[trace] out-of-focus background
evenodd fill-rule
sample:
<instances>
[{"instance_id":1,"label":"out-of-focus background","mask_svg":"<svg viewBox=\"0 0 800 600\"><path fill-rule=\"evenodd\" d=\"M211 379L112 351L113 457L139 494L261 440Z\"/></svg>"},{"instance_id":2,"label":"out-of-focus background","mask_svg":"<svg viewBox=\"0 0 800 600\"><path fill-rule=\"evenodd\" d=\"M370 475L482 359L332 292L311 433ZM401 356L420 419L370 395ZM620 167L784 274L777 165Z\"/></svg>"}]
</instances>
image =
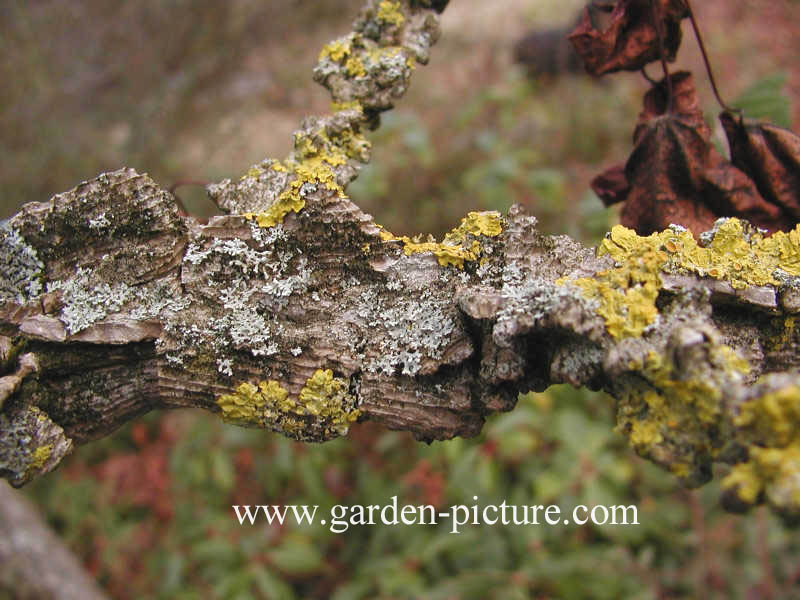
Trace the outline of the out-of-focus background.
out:
<instances>
[{"instance_id":1,"label":"out-of-focus background","mask_svg":"<svg viewBox=\"0 0 800 600\"><path fill-rule=\"evenodd\" d=\"M272 434L224 425L212 415L193 411L149 415L104 440L78 449L58 471L25 488L51 523L113 598L427 598L431 599L534 598L792 598L800 584L800 538L761 509L741 518L718 508L719 488L713 483L695 492L680 489L670 475L635 457L613 428L613 403L606 396L560 387L522 397L514 412L493 417L479 438L423 445L406 435L359 424L346 439L322 445L301 445ZM126 165L147 172L165 187L183 180L212 181L237 176L266 156L283 158L302 116L328 111L328 93L311 82L311 70L323 43L348 31L359 0L141 0L137 2L5 0L0 5L0 217L11 215L22 202L41 201L103 171ZM575 21L582 0L454 0L442 16L444 34L429 66L417 69L410 91L374 134L374 160L348 192L354 200L395 233L442 232L452 228L468 209L505 209L518 201L539 218L542 229L595 243L616 219L589 190L588 182L601 168L626 158L646 81L634 73L593 80L538 52L538 77L514 62L514 45L533 29L554 31ZM707 0L695 4L724 96L754 114L798 130L800 119L800 3L794 0ZM337 503L385 504L396 494L401 503L465 503L558 504L566 511L578 504L637 504L640 527L469 527L457 536L446 527L355 527L338 536L322 526L238 526L231 504L319 504L322 511ZM687 23L678 66L693 70L710 123L717 111ZM215 211L198 187L178 190L191 212L208 215Z\"/></svg>"}]
</instances>

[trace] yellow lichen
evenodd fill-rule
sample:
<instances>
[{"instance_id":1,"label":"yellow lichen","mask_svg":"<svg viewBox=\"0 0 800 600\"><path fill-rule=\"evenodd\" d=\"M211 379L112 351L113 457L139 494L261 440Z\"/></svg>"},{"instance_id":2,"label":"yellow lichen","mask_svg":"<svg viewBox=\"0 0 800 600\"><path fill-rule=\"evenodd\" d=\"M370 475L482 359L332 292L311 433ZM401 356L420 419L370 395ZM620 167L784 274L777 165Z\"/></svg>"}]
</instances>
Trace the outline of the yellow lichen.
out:
<instances>
[{"instance_id":1,"label":"yellow lichen","mask_svg":"<svg viewBox=\"0 0 800 600\"><path fill-rule=\"evenodd\" d=\"M379 64L398 56L405 56L405 49L401 46L389 46L385 47L379 46L375 46L368 49L366 55L368 61L374 64ZM409 62L406 58L406 65L409 66Z\"/></svg>"},{"instance_id":2,"label":"yellow lichen","mask_svg":"<svg viewBox=\"0 0 800 600\"><path fill-rule=\"evenodd\" d=\"M772 504L794 514L800 514L800 480L795 476L800 469L800 388L792 386L765 394L741 405L739 414L732 420L726 418L725 386L742 380L751 368L732 348L706 341L702 350L710 365L696 369L692 363L678 369L671 358L652 353L643 361L630 361L629 368L639 376L618 403L618 428L628 436L637 451L659 463L692 484L703 482L703 464L720 456L726 436L732 436L749 451L747 460L734 466L722 484L744 503L753 504L764 494ZM585 296L596 301L610 334L617 338L640 335L657 317L655 304L663 273L692 273L725 281L737 290L752 285L778 285L777 270L796 276L800 275L800 226L793 231L765 237L758 231L747 230L741 220L729 219L719 224L706 248L699 245L689 232L673 228L645 237L623 227L614 227L597 251L599 255L610 254L618 266L588 278L567 282L580 288ZM795 324L793 316L775 322L780 332L772 344L778 348L793 340Z\"/></svg>"},{"instance_id":3,"label":"yellow lichen","mask_svg":"<svg viewBox=\"0 0 800 600\"><path fill-rule=\"evenodd\" d=\"M351 423L356 421L360 413L358 409L353 408L354 400L348 391L348 384L345 380L334 377L332 370L325 370L319 369L308 379L299 396L299 403L312 415L326 420L329 428L339 435L345 435Z\"/></svg>"},{"instance_id":4,"label":"yellow lichen","mask_svg":"<svg viewBox=\"0 0 800 600\"><path fill-rule=\"evenodd\" d=\"M290 212L299 212L305 205L305 200L296 195L282 195L277 201L270 206L268 210L262 213L245 213L244 217L250 220L254 219L259 226L263 228L268 228L282 222L286 215Z\"/></svg>"},{"instance_id":5,"label":"yellow lichen","mask_svg":"<svg viewBox=\"0 0 800 600\"><path fill-rule=\"evenodd\" d=\"M800 387L791 385L784 388L768 392L744 403L733 423L740 428L739 440L748 446L748 460L735 466L721 484L724 489L733 490L741 501L747 504L755 503L763 491L767 495L771 503L800 515L800 478L796 477L800 469Z\"/></svg>"},{"instance_id":6,"label":"yellow lichen","mask_svg":"<svg viewBox=\"0 0 800 600\"><path fill-rule=\"evenodd\" d=\"M707 342L704 351L708 359L711 376L701 370L697 372L677 368L671 359L651 351L643 362L633 362L629 366L639 377L626 386L626 393L618 399L617 429L626 434L637 452L654 460L680 477L697 483L698 468L694 466L706 458L717 456L720 451L715 436L710 433L720 426L723 415L723 381L741 381L749 369L749 365L728 347Z\"/></svg>"},{"instance_id":7,"label":"yellow lichen","mask_svg":"<svg viewBox=\"0 0 800 600\"><path fill-rule=\"evenodd\" d=\"M242 178L247 177L257 178L264 172L261 168L257 166L252 166L248 171Z\"/></svg>"},{"instance_id":8,"label":"yellow lichen","mask_svg":"<svg viewBox=\"0 0 800 600\"><path fill-rule=\"evenodd\" d=\"M758 398L744 403L734 422L736 426L749 428L758 442L775 446L786 446L795 440L800 442L800 388L796 386L789 386L777 391L765 394Z\"/></svg>"},{"instance_id":9,"label":"yellow lichen","mask_svg":"<svg viewBox=\"0 0 800 600\"><path fill-rule=\"evenodd\" d=\"M731 472L722 480L722 488L728 490L733 489L740 500L747 504L753 504L757 502L761 493L765 493L772 504L795 514L800 514L800 485L797 475L800 470L800 441L782 448L764 448L756 446L749 447L749 461L732 466Z\"/></svg>"},{"instance_id":10,"label":"yellow lichen","mask_svg":"<svg viewBox=\"0 0 800 600\"><path fill-rule=\"evenodd\" d=\"M53 446L52 444L48 444L39 447L34 451L32 459L28 469L29 472L40 471L52 454Z\"/></svg>"},{"instance_id":11,"label":"yellow lichen","mask_svg":"<svg viewBox=\"0 0 800 600\"><path fill-rule=\"evenodd\" d=\"M459 226L444 236L446 241L452 241L458 243L462 243L468 233L475 236L484 235L488 237L497 237L502 231L502 224L499 213L495 211L487 211L485 212L470 212L467 216L463 218Z\"/></svg>"},{"instance_id":12,"label":"yellow lichen","mask_svg":"<svg viewBox=\"0 0 800 600\"><path fill-rule=\"evenodd\" d=\"M779 331L777 335L767 338L766 343L767 349L771 352L780 350L784 348L792 341L795 336L796 316L788 316L781 318L773 319L773 324Z\"/></svg>"},{"instance_id":13,"label":"yellow lichen","mask_svg":"<svg viewBox=\"0 0 800 600\"><path fill-rule=\"evenodd\" d=\"M685 478L689 476L691 472L691 466L685 463L676 462L670 465L670 471L677 477L681 478Z\"/></svg>"},{"instance_id":14,"label":"yellow lichen","mask_svg":"<svg viewBox=\"0 0 800 600\"><path fill-rule=\"evenodd\" d=\"M289 212L299 213L305 206L305 200L301 195L301 189L306 184L321 185L328 189L336 192L342 198L346 197L343 188L337 183L335 174L331 167L347 164L347 157L343 152L333 153L318 150L308 138L299 138L298 144L301 152L315 153L315 156L307 157L299 163L288 161L288 167L291 173L295 176L289 186L265 212L259 213L245 213L244 217L250 220L254 219L260 227L268 228L282 222Z\"/></svg>"},{"instance_id":15,"label":"yellow lichen","mask_svg":"<svg viewBox=\"0 0 800 600\"><path fill-rule=\"evenodd\" d=\"M366 69L363 62L360 57L356 56L350 56L347 60L345 64L345 70L350 77L363 77L367 75Z\"/></svg>"},{"instance_id":16,"label":"yellow lichen","mask_svg":"<svg viewBox=\"0 0 800 600\"><path fill-rule=\"evenodd\" d=\"M295 139L294 146L295 156L301 160L317 155L318 150L313 141L310 137L298 131L294 133Z\"/></svg>"},{"instance_id":17,"label":"yellow lichen","mask_svg":"<svg viewBox=\"0 0 800 600\"><path fill-rule=\"evenodd\" d=\"M244 215L247 219L255 220L259 226L267 228L282 222L289 212L300 212L305 206L305 200L301 192L306 184L324 187L337 193L340 198L346 197L344 190L338 182L333 168L346 165L349 159L365 161L371 144L355 129L347 129L337 132L335 136L330 136L322 129L313 133L295 132L294 155L284 163L274 162L272 169L286 172L293 176L288 186L268 209L261 213L248 213Z\"/></svg>"},{"instance_id":18,"label":"yellow lichen","mask_svg":"<svg viewBox=\"0 0 800 600\"><path fill-rule=\"evenodd\" d=\"M417 253L424 253L429 252L436 256L440 266L454 266L462 270L465 262L477 260L480 256L482 249L480 242L475 238L479 236L496 237L502 232L502 224L500 214L494 210L486 212L471 212L464 218L459 226L446 234L442 242L437 242L430 237L424 242L419 235L412 238L405 236L396 236L379 225L380 230L379 235L383 241L401 241L404 245L404 253L408 256Z\"/></svg>"},{"instance_id":19,"label":"yellow lichen","mask_svg":"<svg viewBox=\"0 0 800 600\"><path fill-rule=\"evenodd\" d=\"M659 443L664 439L660 432L660 427L659 423L652 421L634 421L629 436L630 443L635 446L648 446Z\"/></svg>"},{"instance_id":20,"label":"yellow lichen","mask_svg":"<svg viewBox=\"0 0 800 600\"><path fill-rule=\"evenodd\" d=\"M376 20L381 23L399 26L405 21L405 17L402 12L401 7L399 2L395 2L388 0L382 0L379 5Z\"/></svg>"},{"instance_id":21,"label":"yellow lichen","mask_svg":"<svg viewBox=\"0 0 800 600\"><path fill-rule=\"evenodd\" d=\"M362 134L351 129L346 129L338 134L336 138L330 142L340 151L343 152L345 156L362 162L368 161L371 144Z\"/></svg>"},{"instance_id":22,"label":"yellow lichen","mask_svg":"<svg viewBox=\"0 0 800 600\"><path fill-rule=\"evenodd\" d=\"M233 394L222 395L216 400L221 409L223 418L227 422L257 426L261 426L264 419L265 407L268 401L267 396L255 385L246 382L239 385ZM281 389L282 394L283 398L289 393ZM268 386L267 390L272 391L274 388Z\"/></svg>"},{"instance_id":23,"label":"yellow lichen","mask_svg":"<svg viewBox=\"0 0 800 600\"><path fill-rule=\"evenodd\" d=\"M372 51L365 53L363 43L357 35L351 35L350 37L342 38L330 43L324 47L319 56L320 61L327 59L344 66L345 71L349 77L362 77L366 76L367 72L362 56L372 57ZM361 52L361 56L356 52L354 46L354 41Z\"/></svg>"},{"instance_id":24,"label":"yellow lichen","mask_svg":"<svg viewBox=\"0 0 800 600\"><path fill-rule=\"evenodd\" d=\"M357 420L360 413L354 406L356 401L348 392L347 381L334 377L331 370L318 370L307 381L297 399L291 398L288 391L273 379L256 385L246 382L236 387L234 393L221 396L216 400L225 421L241 425L277 429L295 437L302 437L314 421L318 422L327 437L333 433L340 435L346 434L349 424Z\"/></svg>"},{"instance_id":25,"label":"yellow lichen","mask_svg":"<svg viewBox=\"0 0 800 600\"><path fill-rule=\"evenodd\" d=\"M689 272L729 282L736 290L752 285L777 285L778 281L774 277L775 270L780 269L791 275L800 276L800 224L791 232L777 232L765 238L759 231L746 236L742 221L731 217L717 227L711 243L706 247L701 247L689 231L677 231L670 229L645 237L639 236L633 231L621 226L615 226L598 249L598 255L609 254L618 262L623 263L633 256L641 255L644 250L664 252L664 260L660 270L672 273Z\"/></svg>"},{"instance_id":26,"label":"yellow lichen","mask_svg":"<svg viewBox=\"0 0 800 600\"><path fill-rule=\"evenodd\" d=\"M655 304L661 284L658 269L662 261L661 252L647 251L635 259L631 259L621 267L600 272L591 278L582 278L574 280L558 280L557 283L562 284L567 281L580 289L584 297L598 303L597 313L605 319L607 332L614 338L637 337L641 336L646 328L655 322L658 312Z\"/></svg>"},{"instance_id":27,"label":"yellow lichen","mask_svg":"<svg viewBox=\"0 0 800 600\"><path fill-rule=\"evenodd\" d=\"M754 504L757 500L759 495L763 489L763 481L757 472L757 466L752 462L748 462L738 464L733 466L731 472L723 479L721 484L724 490L735 489L736 493L740 500L748 504Z\"/></svg>"},{"instance_id":28,"label":"yellow lichen","mask_svg":"<svg viewBox=\"0 0 800 600\"><path fill-rule=\"evenodd\" d=\"M346 110L357 110L363 112L363 106L359 100L351 100L353 101L341 102L331 102L331 110L334 112L338 112Z\"/></svg>"},{"instance_id":29,"label":"yellow lichen","mask_svg":"<svg viewBox=\"0 0 800 600\"><path fill-rule=\"evenodd\" d=\"M379 235L382 240L386 242L399 240L399 238L387 230L383 226L376 224L379 229Z\"/></svg>"},{"instance_id":30,"label":"yellow lichen","mask_svg":"<svg viewBox=\"0 0 800 600\"><path fill-rule=\"evenodd\" d=\"M408 238L403 238L404 242L404 253L408 256L417 253L421 253L430 252L435 255L440 265L445 266L455 266L462 270L465 262L477 260L481 250L480 242L473 241L469 248L443 243L431 242L416 243Z\"/></svg>"},{"instance_id":31,"label":"yellow lichen","mask_svg":"<svg viewBox=\"0 0 800 600\"><path fill-rule=\"evenodd\" d=\"M320 61L328 58L335 62L340 62L351 54L351 43L346 37L329 43L323 47L320 53L319 58Z\"/></svg>"},{"instance_id":32,"label":"yellow lichen","mask_svg":"<svg viewBox=\"0 0 800 600\"><path fill-rule=\"evenodd\" d=\"M609 334L616 338L641 336L646 327L654 323L658 313L655 304L661 284L661 273L691 273L728 282L736 290L752 285L779 285L773 274L780 269L792 275L800 275L800 225L790 233L778 232L766 238L757 232L747 236L741 221L732 217L721 223L708 247L701 247L690 232L670 229L644 237L622 226L615 226L598 247L598 256L609 255L619 264L616 268L600 272L595 277L573 280L559 279L560 284L568 283L581 289L585 297L598 302L597 313L604 317Z\"/></svg>"}]
</instances>

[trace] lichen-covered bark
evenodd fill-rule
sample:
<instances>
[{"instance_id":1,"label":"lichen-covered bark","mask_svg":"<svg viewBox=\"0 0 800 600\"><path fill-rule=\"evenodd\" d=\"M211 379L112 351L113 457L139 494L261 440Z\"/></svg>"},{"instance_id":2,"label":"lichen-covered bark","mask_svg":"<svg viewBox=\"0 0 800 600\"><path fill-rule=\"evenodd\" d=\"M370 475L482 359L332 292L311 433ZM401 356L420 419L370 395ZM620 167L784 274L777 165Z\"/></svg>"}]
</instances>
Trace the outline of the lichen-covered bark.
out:
<instances>
[{"instance_id":1,"label":"lichen-covered bark","mask_svg":"<svg viewBox=\"0 0 800 600\"><path fill-rule=\"evenodd\" d=\"M351 422L370 419L427 440L476 435L488 413L513 409L518 393L564 382L605 390L618 400L617 426L638 453L665 467L690 486L707 482L715 462L733 465L723 483L729 507L742 508L764 501L788 519L800 518L800 378L794 372L800 360L794 314L800 311L800 232L767 237L734 219L722 221L698 243L679 226L645 239L616 227L596 252L563 236L547 237L536 231L536 219L513 207L509 214L471 213L442 241L396 237L351 203L344 190L370 152L360 130L377 125L377 115L401 95L416 64L425 62L438 33L437 15L425 2L368 1L351 34L323 48L314 76L334 93L333 116L307 119L296 134L294 150L285 161L267 160L249 169L238 181L213 184L208 190L226 214L205 222L179 215L173 198L147 177L127 169L105 174L45 203L27 205L0 228L0 365L0 473L17 486L55 467L72 446L108 434L120 424L151 409L192 406L208 409L235 423L277 431L300 440L321 441L345 434Z\"/></svg>"}]
</instances>

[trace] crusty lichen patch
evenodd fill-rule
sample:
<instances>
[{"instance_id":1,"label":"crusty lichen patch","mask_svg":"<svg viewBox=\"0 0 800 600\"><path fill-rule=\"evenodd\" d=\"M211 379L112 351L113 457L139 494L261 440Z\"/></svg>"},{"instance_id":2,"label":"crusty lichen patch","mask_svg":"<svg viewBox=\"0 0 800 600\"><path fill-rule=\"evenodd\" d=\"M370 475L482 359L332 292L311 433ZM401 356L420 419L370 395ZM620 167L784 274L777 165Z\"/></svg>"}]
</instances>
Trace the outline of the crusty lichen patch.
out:
<instances>
[{"instance_id":1,"label":"crusty lichen patch","mask_svg":"<svg viewBox=\"0 0 800 600\"><path fill-rule=\"evenodd\" d=\"M568 282L579 288L585 298L597 302L596 312L605 319L607 331L613 338L640 337L647 328L654 324L658 316L656 301L662 283L658 273L664 261L664 252L643 247L637 256L630 255L620 267L599 272L592 278L582 278ZM556 283L561 283L567 280L560 280Z\"/></svg>"},{"instance_id":2,"label":"crusty lichen patch","mask_svg":"<svg viewBox=\"0 0 800 600\"><path fill-rule=\"evenodd\" d=\"M405 255L409 256L416 253L431 253L436 256L439 264L443 266L454 266L463 270L465 262L477 260L481 254L483 247L480 241L481 237L498 237L502 231L502 221L499 213L495 211L471 212L462 220L460 225L445 235L443 242L436 242L430 235L427 240L423 242L420 235L413 238L405 236L396 236L385 229L381 228L380 236L385 241L402 241Z\"/></svg>"},{"instance_id":3,"label":"crusty lichen patch","mask_svg":"<svg viewBox=\"0 0 800 600\"><path fill-rule=\"evenodd\" d=\"M639 376L629 384L619 399L617 410L617 429L626 435L637 453L650 459L668 469L688 484L697 485L704 482L709 474L707 468L711 460L717 457L722 449L722 440L729 437L725 432L725 410L724 399L725 387L741 381L749 371L749 365L727 346L706 341L700 347L702 359L678 369L674 360L651 351L642 364L630 364L631 370Z\"/></svg>"},{"instance_id":4,"label":"crusty lichen patch","mask_svg":"<svg viewBox=\"0 0 800 600\"><path fill-rule=\"evenodd\" d=\"M158 282L137 286L132 286L123 281L112 284L97 281L98 278L93 270L88 268L78 268L70 279L52 281L47 284L47 292L60 291L63 306L58 316L70 334L75 334L87 328L113 314L123 312L125 306L135 306L127 315L137 319L148 319L169 312L178 312L189 306L189 300L184 297L175 297L174 291L165 282Z\"/></svg>"},{"instance_id":5,"label":"crusty lichen patch","mask_svg":"<svg viewBox=\"0 0 800 600\"><path fill-rule=\"evenodd\" d=\"M296 399L289 396L289 392L274 380L263 381L256 385L246 382L239 385L232 394L221 395L217 401L224 420L235 424L276 430L296 439L328 439L346 434L350 424L356 421L360 413L356 406L356 398L349 393L347 381L333 376L333 371L319 369L309 378Z\"/></svg>"},{"instance_id":6,"label":"crusty lichen patch","mask_svg":"<svg viewBox=\"0 0 800 600\"><path fill-rule=\"evenodd\" d=\"M40 471L51 455L53 448L53 444L47 444L42 446L37 447L33 454L33 456L29 468L30 471Z\"/></svg>"},{"instance_id":7,"label":"crusty lichen patch","mask_svg":"<svg viewBox=\"0 0 800 600\"><path fill-rule=\"evenodd\" d=\"M391 109L408 88L415 65L427 63L431 46L440 35L438 19L425 4L401 2L393 0L374 0L366 3L353 26L353 32L322 47L313 75L315 80L331 92L334 115L307 118L296 135L294 150L284 162L266 160L252 168L236 183L228 179L206 186L210 196L220 208L233 214L244 214L266 229L280 223L288 214L301 212L314 193L324 188L343 197L347 184L355 178L361 165L369 161L369 144L360 133L363 128L375 128L379 112Z\"/></svg>"},{"instance_id":8,"label":"crusty lichen patch","mask_svg":"<svg viewBox=\"0 0 800 600\"><path fill-rule=\"evenodd\" d=\"M748 460L734 466L729 475L722 481L723 488L734 494L740 502L746 505L753 505L764 495L772 505L780 509L782 514L800 516L800 386L791 385L783 388L767 392L744 403L733 423L739 428L742 441L748 444Z\"/></svg>"},{"instance_id":9,"label":"crusty lichen patch","mask_svg":"<svg viewBox=\"0 0 800 600\"><path fill-rule=\"evenodd\" d=\"M345 435L349 429L349 424L356 421L360 413L355 407L355 398L349 394L347 381L340 378L335 378L331 369L325 370L319 369L307 381L299 395L299 403L308 414L326 421L326 430L334 432L339 435Z\"/></svg>"},{"instance_id":10,"label":"crusty lichen patch","mask_svg":"<svg viewBox=\"0 0 800 600\"><path fill-rule=\"evenodd\" d=\"M42 282L44 269L44 265L38 256L36 250L26 242L17 230L12 227L9 221L0 221L0 287L0 302L11 301L19 304L23 304L39 296L43 290Z\"/></svg>"},{"instance_id":11,"label":"crusty lichen patch","mask_svg":"<svg viewBox=\"0 0 800 600\"><path fill-rule=\"evenodd\" d=\"M37 406L16 405L0 414L0 473L15 486L23 485L37 476L54 468L62 457L72 449L72 442L65 436L62 428L56 424Z\"/></svg>"},{"instance_id":12,"label":"crusty lichen patch","mask_svg":"<svg viewBox=\"0 0 800 600\"><path fill-rule=\"evenodd\" d=\"M289 183L267 210L260 213L246 212L243 216L256 222L260 227L269 228L283 222L285 216L291 212L299 213L305 206L307 196L317 192L321 187L334 192L341 198L346 198L344 188L337 175L336 168L347 165L350 159L364 161L368 158L370 144L357 129L347 128L330 135L324 127L310 134L301 130L295 133L294 153L285 162L273 161L269 167L273 171L286 173L289 177ZM256 165L243 177L258 178L262 175L262 168Z\"/></svg>"},{"instance_id":13,"label":"crusty lichen patch","mask_svg":"<svg viewBox=\"0 0 800 600\"><path fill-rule=\"evenodd\" d=\"M378 10L376 20L381 23L399 26L403 24L405 20L405 17L401 9L400 2L398 2L387 0L382 0L378 6Z\"/></svg>"},{"instance_id":14,"label":"crusty lichen patch","mask_svg":"<svg viewBox=\"0 0 800 600\"><path fill-rule=\"evenodd\" d=\"M764 231L752 229L747 223L735 218L719 219L711 233L701 235L701 243L697 242L689 231L679 227L674 227L646 237L639 236L634 232L621 226L616 226L598 248L598 254L608 254L622 264L631 257L639 255L646 250L663 252L664 260L660 270L671 273L691 273L728 282L734 289L742 289L750 285L779 285L774 273L779 270L794 276L800 276L800 224L791 232L777 232L766 237Z\"/></svg>"},{"instance_id":15,"label":"crusty lichen patch","mask_svg":"<svg viewBox=\"0 0 800 600\"><path fill-rule=\"evenodd\" d=\"M586 298L596 301L598 313L605 318L609 334L615 338L640 337L656 321L658 313L655 303L661 284L661 273L682 274L691 273L727 282L735 289L743 289L750 285L760 286L781 284L775 276L782 273L792 276L800 276L800 225L789 233L779 232L765 237L764 233L735 218L719 219L713 231L702 235L700 244L688 230L678 226L644 237L622 226L615 226L598 247L598 256L609 255L617 261L617 267L598 273L595 277L558 281L579 287Z\"/></svg>"}]
</instances>

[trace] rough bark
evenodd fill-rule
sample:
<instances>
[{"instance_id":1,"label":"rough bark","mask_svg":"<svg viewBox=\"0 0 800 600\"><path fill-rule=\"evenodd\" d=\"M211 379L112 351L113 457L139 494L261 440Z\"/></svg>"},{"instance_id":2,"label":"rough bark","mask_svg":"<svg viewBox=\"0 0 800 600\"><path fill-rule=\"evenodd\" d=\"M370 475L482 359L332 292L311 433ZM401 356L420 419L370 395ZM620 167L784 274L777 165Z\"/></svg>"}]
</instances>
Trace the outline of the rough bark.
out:
<instances>
[{"instance_id":1,"label":"rough bark","mask_svg":"<svg viewBox=\"0 0 800 600\"><path fill-rule=\"evenodd\" d=\"M16 486L53 469L73 446L108 434L124 422L155 408L202 407L236 423L277 431L303 441L321 441L345 434L351 422L370 419L428 440L477 435L488 413L513 409L518 393L564 382L608 391L618 402L617 426L637 452L670 470L689 486L709 480L714 462L734 465L723 482L729 507L742 508L765 501L789 520L800 516L800 383L794 314L800 311L800 233L764 236L736 219L721 222L699 242L678 226L645 239L616 227L596 252L562 236L544 236L536 230L536 219L513 207L509 214L471 213L442 242L397 237L379 226L346 197L345 189L370 153L362 129L377 126L379 114L404 92L415 64L426 63L444 3L368 1L351 34L324 47L313 76L333 92L333 115L307 119L295 136L294 152L284 161L264 160L240 178L208 187L224 214L204 223L179 213L173 197L145 175L126 169L102 175L46 202L25 205L0 231L0 325L3 377L0 381L0 473Z\"/></svg>"},{"instance_id":2,"label":"rough bark","mask_svg":"<svg viewBox=\"0 0 800 600\"><path fill-rule=\"evenodd\" d=\"M13 598L17 600L104 600L105 596L62 542L42 520L35 508L18 492L14 490L4 482L0 482L0 561L0 598Z\"/></svg>"}]
</instances>

